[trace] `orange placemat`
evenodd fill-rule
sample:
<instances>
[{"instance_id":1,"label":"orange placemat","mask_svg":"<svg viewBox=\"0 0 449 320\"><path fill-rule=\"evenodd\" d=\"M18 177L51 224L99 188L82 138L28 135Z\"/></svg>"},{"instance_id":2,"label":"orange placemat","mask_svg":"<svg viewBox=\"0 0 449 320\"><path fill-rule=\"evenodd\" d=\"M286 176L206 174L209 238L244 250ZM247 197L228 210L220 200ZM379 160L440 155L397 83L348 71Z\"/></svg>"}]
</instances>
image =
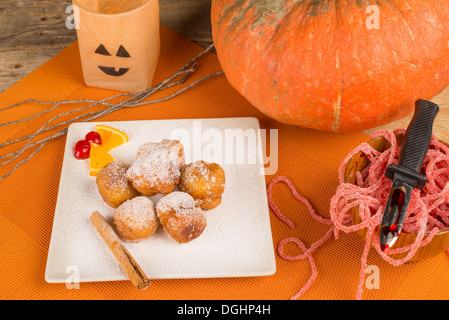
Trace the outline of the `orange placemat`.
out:
<instances>
[{"instance_id":1,"label":"orange placemat","mask_svg":"<svg viewBox=\"0 0 449 320\"><path fill-rule=\"evenodd\" d=\"M145 291L136 290L128 281L81 283L78 289L68 289L65 284L47 284L44 275L62 164L65 135L48 143L33 159L22 166L11 176L0 182L1 197L0 206L0 299L283 299L290 299L310 278L311 271L307 261L288 262L277 257L277 273L266 277L202 279L155 280ZM285 125L268 118L253 107L231 87L223 75L208 80L173 99L158 104L121 110L98 119L102 121L197 118L242 117L258 117L263 129L277 129L279 134L278 167L276 174L266 177L267 184L277 176L285 176L292 180L299 192L310 201L320 215L328 217L329 202L338 184L337 169L345 155L368 137L361 133L336 134L321 132ZM102 99L113 95L117 92L84 86L77 43L74 43L58 55L0 95L0 108L31 98L41 100ZM380 289L364 289L362 299L449 299L449 255L444 253L428 261L396 267L389 266L373 250L368 257L368 265L378 266L380 271ZM338 240L331 239L313 254L318 270L318 278L300 299L355 299L364 242L355 234L342 234ZM271 219L274 246L287 237L298 237L308 246L323 236L329 227L313 220L303 205L295 201L285 185L279 184L274 189L274 199L280 210L297 225L292 230L272 214ZM202 51L200 47L170 30L161 28L162 50L155 81L160 82ZM42 117L36 118L31 122L0 128L0 143L31 133L53 116L77 106L64 105ZM43 110L49 106L29 104L0 112L1 123L23 118ZM215 54L210 53L200 59L197 70L188 83L221 69ZM7 166L0 169L0 176L7 172ZM285 248L295 254L295 248ZM1 154L8 152L6 147Z\"/></svg>"}]
</instances>

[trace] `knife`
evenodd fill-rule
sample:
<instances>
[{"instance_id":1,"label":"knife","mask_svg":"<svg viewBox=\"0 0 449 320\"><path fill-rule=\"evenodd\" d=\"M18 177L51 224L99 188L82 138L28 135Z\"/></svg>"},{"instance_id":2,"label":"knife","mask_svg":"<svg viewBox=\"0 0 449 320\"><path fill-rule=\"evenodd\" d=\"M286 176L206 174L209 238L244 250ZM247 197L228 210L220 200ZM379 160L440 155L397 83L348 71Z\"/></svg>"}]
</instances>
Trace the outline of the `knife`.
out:
<instances>
[{"instance_id":1,"label":"knife","mask_svg":"<svg viewBox=\"0 0 449 320\"><path fill-rule=\"evenodd\" d=\"M434 120L440 110L437 104L421 99L416 101L414 115L406 130L399 157L398 164L392 164L388 166L385 172L386 177L393 180L393 184L390 193L385 209L379 232L380 243L382 251L392 246L396 241L401 232L412 192L415 188L422 189L427 182L426 176L419 173L429 147L432 135L433 125Z\"/></svg>"}]
</instances>

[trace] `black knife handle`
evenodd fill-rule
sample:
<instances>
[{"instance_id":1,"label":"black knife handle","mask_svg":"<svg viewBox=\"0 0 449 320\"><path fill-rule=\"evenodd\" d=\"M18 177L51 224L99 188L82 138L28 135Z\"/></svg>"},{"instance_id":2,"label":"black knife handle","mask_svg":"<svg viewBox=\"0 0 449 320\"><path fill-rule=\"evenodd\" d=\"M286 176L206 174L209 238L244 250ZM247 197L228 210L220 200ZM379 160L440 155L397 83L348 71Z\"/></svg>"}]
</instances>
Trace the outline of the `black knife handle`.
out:
<instances>
[{"instance_id":1,"label":"black knife handle","mask_svg":"<svg viewBox=\"0 0 449 320\"><path fill-rule=\"evenodd\" d=\"M399 158L399 165L412 170L412 171L419 172L428 150L432 135L434 119L435 119L439 111L438 105L429 101L420 99L415 102L415 113L406 131Z\"/></svg>"}]
</instances>

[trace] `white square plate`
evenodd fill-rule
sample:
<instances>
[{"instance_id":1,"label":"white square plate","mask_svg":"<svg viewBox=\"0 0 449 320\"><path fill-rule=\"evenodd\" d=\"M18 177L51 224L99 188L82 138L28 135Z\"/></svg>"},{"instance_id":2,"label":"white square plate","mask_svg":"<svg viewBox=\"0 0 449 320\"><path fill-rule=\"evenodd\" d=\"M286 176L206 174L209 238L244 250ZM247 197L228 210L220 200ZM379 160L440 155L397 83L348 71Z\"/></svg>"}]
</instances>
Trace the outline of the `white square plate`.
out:
<instances>
[{"instance_id":1,"label":"white square plate","mask_svg":"<svg viewBox=\"0 0 449 320\"><path fill-rule=\"evenodd\" d=\"M263 167L259 121L254 118L162 120L90 123L76 123L71 125L68 131L62 171L45 276L48 283L63 283L79 274L79 282L124 280L128 279L90 221L92 211L99 211L112 226L114 209L105 204L98 192L95 177L89 176L88 160L76 160L73 155L74 146L78 140L84 139L85 134L95 129L95 124L102 124L119 129L128 135L129 142L111 151L115 159L128 163L133 162L139 146L149 141L157 142L165 138L179 139L184 145L187 164L199 159L218 163L223 167L226 177L226 184L221 205L213 210L206 211L208 222L206 229L200 237L186 244L179 244L167 236L161 226L151 237L136 243L123 242L150 279L196 278L261 276L275 274L276 268ZM151 198L155 204L161 196L157 195Z\"/></svg>"}]
</instances>

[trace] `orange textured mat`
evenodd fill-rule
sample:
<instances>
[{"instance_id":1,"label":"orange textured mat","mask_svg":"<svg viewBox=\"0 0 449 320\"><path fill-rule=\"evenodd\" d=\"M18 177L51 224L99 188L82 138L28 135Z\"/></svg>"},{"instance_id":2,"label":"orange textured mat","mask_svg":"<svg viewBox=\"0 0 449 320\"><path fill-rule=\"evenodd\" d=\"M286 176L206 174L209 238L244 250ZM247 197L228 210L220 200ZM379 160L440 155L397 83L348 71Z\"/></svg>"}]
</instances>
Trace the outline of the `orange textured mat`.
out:
<instances>
[{"instance_id":1,"label":"orange textured mat","mask_svg":"<svg viewBox=\"0 0 449 320\"><path fill-rule=\"evenodd\" d=\"M291 262L276 257L277 271L275 275L265 277L202 279L156 280L144 291L136 290L129 281L81 283L78 289L69 289L63 284L47 284L44 275L62 164L65 135L46 144L42 150L13 174L0 182L1 197L0 204L0 299L244 299L288 299L298 292L312 274L307 260ZM284 125L269 118L259 112L234 90L223 75L208 80L175 98L162 103L121 110L98 119L98 121L235 117L258 117L263 129L279 129L278 171L274 175L266 177L267 184L277 176L286 176L292 181L300 194L309 200L319 214L328 218L329 202L338 184L337 169L345 155L368 137L361 133L335 134L315 131ZM77 43L75 43L0 95L0 108L31 98L48 101L88 98L99 99L111 96L118 92L84 86ZM365 288L362 299L449 299L449 254L443 253L428 261L396 267L389 266L373 250L368 257L368 264L379 267L379 289ZM342 234L338 240L330 239L313 254L318 271L318 278L300 299L355 299L364 244L358 234ZM308 246L323 236L329 227L312 220L305 206L293 199L286 185L280 184L274 187L274 200L283 214L295 223L296 229L291 229L271 213L273 240L275 247L285 237L298 237ZM162 48L155 81L159 82L175 72L204 49L162 26L161 34ZM33 132L52 116L78 106L64 105L42 117L35 118L30 122L0 128L0 144ZM44 110L50 106L31 103L0 112L1 123L23 118ZM197 70L187 83L221 70L216 55L209 53L200 59ZM0 177L11 169L11 165L0 166ZM0 156L12 150L12 146L1 150ZM294 256L296 247L285 247ZM30 152L26 152L18 160L25 158ZM158 93L155 98L166 94Z\"/></svg>"}]
</instances>

